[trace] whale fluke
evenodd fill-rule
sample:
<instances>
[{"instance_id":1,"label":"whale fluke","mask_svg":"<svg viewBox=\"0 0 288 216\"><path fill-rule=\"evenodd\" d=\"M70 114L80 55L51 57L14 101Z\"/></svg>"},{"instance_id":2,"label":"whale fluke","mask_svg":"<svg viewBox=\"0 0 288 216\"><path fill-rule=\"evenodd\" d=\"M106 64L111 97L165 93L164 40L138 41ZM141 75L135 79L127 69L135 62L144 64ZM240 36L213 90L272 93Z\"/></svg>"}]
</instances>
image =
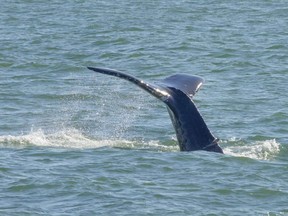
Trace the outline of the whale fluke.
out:
<instances>
[{"instance_id":1,"label":"whale fluke","mask_svg":"<svg viewBox=\"0 0 288 216\"><path fill-rule=\"evenodd\" d=\"M176 74L168 77L155 83L149 83L122 72L105 68L87 67L88 69L96 72L121 78L133 83L139 87L146 91L166 104L171 119L175 130L180 150L183 151L191 151L202 150L214 152L223 153L223 151L217 142L218 140L211 133L202 117L192 99L193 97L202 85L204 81L201 77L184 74Z\"/></svg>"}]
</instances>

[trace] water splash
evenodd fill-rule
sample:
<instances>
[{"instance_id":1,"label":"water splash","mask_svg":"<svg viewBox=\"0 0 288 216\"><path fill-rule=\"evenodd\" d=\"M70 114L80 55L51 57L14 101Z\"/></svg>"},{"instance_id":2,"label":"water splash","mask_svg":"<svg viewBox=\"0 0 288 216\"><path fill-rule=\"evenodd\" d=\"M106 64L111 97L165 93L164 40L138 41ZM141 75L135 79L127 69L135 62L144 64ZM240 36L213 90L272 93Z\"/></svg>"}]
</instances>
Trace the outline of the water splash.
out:
<instances>
[{"instance_id":1,"label":"water splash","mask_svg":"<svg viewBox=\"0 0 288 216\"><path fill-rule=\"evenodd\" d=\"M25 148L30 146L49 147L73 149L92 149L104 147L109 147L127 149L141 149L157 151L166 151L170 152L179 150L177 145L172 146L163 144L159 141L134 141L122 139L96 139L85 135L77 129L67 129L67 128L60 131L52 133L47 133L41 129L35 130L31 130L30 133L24 135L12 136L13 135L0 136L0 147L17 148Z\"/></svg>"},{"instance_id":2,"label":"water splash","mask_svg":"<svg viewBox=\"0 0 288 216\"><path fill-rule=\"evenodd\" d=\"M75 129L65 129L58 132L52 133L45 133L41 128L35 131L31 130L30 134L15 136L10 135L6 136L0 136L0 145L2 146L9 147L22 148L30 146L56 147L65 148L98 148L106 146L110 146L120 141L104 140L97 140L89 138L84 135L79 131ZM120 142L126 142L125 140Z\"/></svg>"},{"instance_id":3,"label":"water splash","mask_svg":"<svg viewBox=\"0 0 288 216\"><path fill-rule=\"evenodd\" d=\"M233 146L228 146L224 148L224 153L230 155L240 157L246 157L254 159L264 160L268 160L272 159L278 155L280 151L280 144L275 141L277 140L274 139L262 141L256 141L253 143L249 144L235 138L231 139L222 143L233 143Z\"/></svg>"},{"instance_id":4,"label":"water splash","mask_svg":"<svg viewBox=\"0 0 288 216\"><path fill-rule=\"evenodd\" d=\"M120 139L98 139L86 136L79 130L72 128L67 129L67 128L57 132L49 133L46 132L41 129L35 130L32 129L29 134L14 136L10 135L0 136L0 147L17 148L25 148L31 146L50 147L61 148L84 149L93 148L91 149L106 147L129 149L148 150L166 152L172 152L179 151L178 145L169 143L162 142L158 140L145 141ZM232 156L241 157L245 157L262 160L269 160L279 155L280 149L280 144L274 139L262 141L256 141L253 143L247 143L240 139L233 138L229 140L222 141L222 145L224 145L224 153Z\"/></svg>"}]
</instances>

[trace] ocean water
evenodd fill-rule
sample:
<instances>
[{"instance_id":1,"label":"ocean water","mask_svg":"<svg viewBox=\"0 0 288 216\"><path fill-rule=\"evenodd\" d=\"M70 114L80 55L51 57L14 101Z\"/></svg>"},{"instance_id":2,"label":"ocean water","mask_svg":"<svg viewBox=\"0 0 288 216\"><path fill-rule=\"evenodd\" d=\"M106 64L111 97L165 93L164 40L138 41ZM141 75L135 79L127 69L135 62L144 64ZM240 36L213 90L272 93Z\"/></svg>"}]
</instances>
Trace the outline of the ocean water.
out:
<instances>
[{"instance_id":1,"label":"ocean water","mask_svg":"<svg viewBox=\"0 0 288 216\"><path fill-rule=\"evenodd\" d=\"M48 2L31 0L2 0L0 10L0 215L178 215L288 215L288 108L287 86L288 82L288 7L286 1L245 0L241 1L212 0L186 1L132 1L52 0ZM163 104L136 87L124 81L89 71L86 66L106 67L124 71L151 83L175 73L185 73L205 78L205 84L195 97L195 102L213 134L219 138L225 155L199 151L195 152L180 152L168 114Z\"/></svg>"}]
</instances>

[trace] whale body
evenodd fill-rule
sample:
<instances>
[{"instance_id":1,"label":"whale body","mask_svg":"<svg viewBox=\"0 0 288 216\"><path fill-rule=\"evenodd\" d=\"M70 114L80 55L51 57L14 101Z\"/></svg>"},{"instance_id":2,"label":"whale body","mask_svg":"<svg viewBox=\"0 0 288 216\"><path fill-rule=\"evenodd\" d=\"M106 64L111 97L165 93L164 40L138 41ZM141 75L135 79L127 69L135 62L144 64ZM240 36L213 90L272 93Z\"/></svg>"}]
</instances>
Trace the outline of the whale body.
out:
<instances>
[{"instance_id":1,"label":"whale body","mask_svg":"<svg viewBox=\"0 0 288 216\"><path fill-rule=\"evenodd\" d=\"M128 81L136 85L146 91L166 104L173 125L175 130L180 150L181 151L192 151L201 150L222 153L224 152L218 143L218 139L213 136L195 105L193 101L193 97L202 85L204 81L201 77L184 74L176 74L168 77L155 83L149 83L132 76L126 73L110 69L94 67L86 67L90 70L100 73L117 77Z\"/></svg>"}]
</instances>

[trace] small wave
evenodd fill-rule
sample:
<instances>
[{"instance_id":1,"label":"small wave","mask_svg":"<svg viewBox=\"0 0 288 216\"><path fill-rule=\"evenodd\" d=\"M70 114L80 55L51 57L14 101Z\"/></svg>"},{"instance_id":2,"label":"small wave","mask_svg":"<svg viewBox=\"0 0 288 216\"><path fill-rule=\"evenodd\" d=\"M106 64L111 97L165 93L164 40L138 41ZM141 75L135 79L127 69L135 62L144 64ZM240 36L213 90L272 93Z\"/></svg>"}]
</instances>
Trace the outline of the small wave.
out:
<instances>
[{"instance_id":1,"label":"small wave","mask_svg":"<svg viewBox=\"0 0 288 216\"><path fill-rule=\"evenodd\" d=\"M253 143L249 144L243 142L243 141L232 138L231 140L225 141L223 142L226 143L231 143L235 144L232 146L228 146L224 148L224 153L230 155L240 157L246 157L254 159L267 160L273 159L275 157L279 154L280 150L280 144L275 141L277 140L274 139L262 141L257 141Z\"/></svg>"},{"instance_id":2,"label":"small wave","mask_svg":"<svg viewBox=\"0 0 288 216\"><path fill-rule=\"evenodd\" d=\"M166 143L164 143L164 144L157 140L153 140L148 142L142 141L136 141L132 142L132 141L129 142L125 141L127 142L115 143L113 146L113 147L125 149L131 149L148 150L162 152L174 152L179 151L179 149L178 145L166 145Z\"/></svg>"}]
</instances>

